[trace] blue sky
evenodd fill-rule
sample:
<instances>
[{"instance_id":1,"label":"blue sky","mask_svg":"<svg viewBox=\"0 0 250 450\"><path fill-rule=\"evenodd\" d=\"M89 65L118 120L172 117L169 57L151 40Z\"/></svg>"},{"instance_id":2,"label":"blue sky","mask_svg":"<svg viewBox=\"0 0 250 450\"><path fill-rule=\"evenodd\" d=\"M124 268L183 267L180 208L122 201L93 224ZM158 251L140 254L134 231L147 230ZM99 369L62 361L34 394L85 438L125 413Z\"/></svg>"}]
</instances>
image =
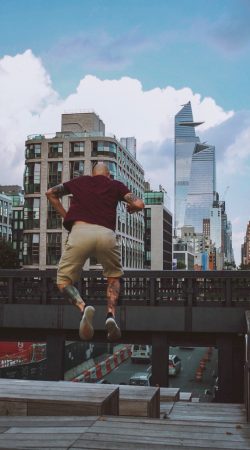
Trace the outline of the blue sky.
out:
<instances>
[{"instance_id":1,"label":"blue sky","mask_svg":"<svg viewBox=\"0 0 250 450\"><path fill-rule=\"evenodd\" d=\"M145 170L145 177L156 189L160 183L169 193L173 208L173 170L174 139L173 117L185 102L191 101L195 120L204 120L205 124L197 129L197 133L201 138L216 146L217 170L217 189L222 197L227 187L227 211L233 225L234 246L237 262L239 263L240 248L249 218L250 121L250 0L154 0L41 0L0 0L0 184L15 183L22 184L24 161L24 142L27 134L53 132L60 129L60 114L66 110L94 109L106 123L106 131L114 132L118 136L136 136L138 145L138 158Z\"/></svg>"},{"instance_id":2,"label":"blue sky","mask_svg":"<svg viewBox=\"0 0 250 450\"><path fill-rule=\"evenodd\" d=\"M84 73L93 73L101 78L117 78L124 75L140 79L145 89L149 89L155 86L164 87L167 83L178 88L188 86L203 96L212 96L224 108L242 109L248 108L250 97L249 85L250 71L249 51L250 47L250 0L182 0L178 2L171 0L94 0L1 0L0 5L1 28L0 33L0 55L14 55L31 48L35 55L40 56L49 72L56 90L63 96L69 94L76 86Z\"/></svg>"}]
</instances>

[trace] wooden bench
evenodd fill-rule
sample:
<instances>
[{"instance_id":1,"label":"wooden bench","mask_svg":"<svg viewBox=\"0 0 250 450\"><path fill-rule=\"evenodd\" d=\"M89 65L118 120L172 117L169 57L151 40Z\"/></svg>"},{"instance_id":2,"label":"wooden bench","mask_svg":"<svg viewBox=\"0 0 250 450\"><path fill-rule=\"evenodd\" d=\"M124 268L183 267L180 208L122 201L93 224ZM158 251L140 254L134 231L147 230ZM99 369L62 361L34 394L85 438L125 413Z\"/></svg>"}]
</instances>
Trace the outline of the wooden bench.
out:
<instances>
[{"instance_id":1,"label":"wooden bench","mask_svg":"<svg viewBox=\"0 0 250 450\"><path fill-rule=\"evenodd\" d=\"M118 385L106 384L108 385L99 384L95 384L83 383L84 389L89 390L93 389L93 386L97 390L101 390L105 386L108 391L109 388L112 392L114 388L119 388L119 416L129 416L159 418L160 416L160 388L152 387L122 385L116 386ZM72 383L77 389L78 383ZM63 384L65 382L58 382Z\"/></svg>"},{"instance_id":2,"label":"wooden bench","mask_svg":"<svg viewBox=\"0 0 250 450\"><path fill-rule=\"evenodd\" d=\"M179 400L180 398L180 389L178 388L167 388L161 387L160 390L160 401L163 402L174 402Z\"/></svg>"},{"instance_id":3,"label":"wooden bench","mask_svg":"<svg viewBox=\"0 0 250 450\"><path fill-rule=\"evenodd\" d=\"M132 386L126 385L120 385L119 388L120 392L119 399L119 416L132 416L141 417L160 418L160 389L156 387Z\"/></svg>"},{"instance_id":4,"label":"wooden bench","mask_svg":"<svg viewBox=\"0 0 250 450\"><path fill-rule=\"evenodd\" d=\"M88 389L85 389L86 384L77 384L70 382L39 381L0 379L0 415L44 416L66 416L70 415L75 416L119 415L119 386L101 385L96 389L96 385L88 385Z\"/></svg>"}]
</instances>

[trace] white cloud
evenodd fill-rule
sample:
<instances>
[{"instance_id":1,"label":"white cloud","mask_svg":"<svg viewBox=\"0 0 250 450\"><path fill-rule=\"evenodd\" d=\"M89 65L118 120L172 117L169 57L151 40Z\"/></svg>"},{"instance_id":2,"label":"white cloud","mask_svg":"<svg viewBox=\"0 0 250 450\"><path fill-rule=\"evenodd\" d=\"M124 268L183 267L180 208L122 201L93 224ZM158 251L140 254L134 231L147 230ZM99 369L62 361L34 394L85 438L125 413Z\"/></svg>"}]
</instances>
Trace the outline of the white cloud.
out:
<instances>
[{"instance_id":1,"label":"white cloud","mask_svg":"<svg viewBox=\"0 0 250 450\"><path fill-rule=\"evenodd\" d=\"M205 121L205 124L197 129L197 133L210 133L215 137L220 135L224 126L238 116L232 111L225 111L210 97L203 98L188 87L177 89L170 86L145 90L139 80L126 77L116 80L101 80L89 74L80 81L76 92L61 100L53 88L49 75L43 66L42 61L29 50L21 54L14 56L6 56L0 60L0 155L1 159L0 174L0 184L22 184L24 164L24 143L28 134L54 132L60 130L61 113L86 109L94 110L106 124L106 131L114 133L118 138L125 136L136 136L138 145L138 159L145 169L145 178L151 181L153 188L158 188L160 183L170 194L173 209L173 158L174 116L185 102L191 101L195 121ZM241 128L234 120L235 126L227 130L227 144L219 156L226 177L239 163L245 163L249 155L249 127ZM233 205L230 210L232 220L241 214L235 211ZM230 184L227 178L224 185ZM245 229L245 222L240 225ZM235 175L236 194L237 187Z\"/></svg>"},{"instance_id":2,"label":"white cloud","mask_svg":"<svg viewBox=\"0 0 250 450\"><path fill-rule=\"evenodd\" d=\"M238 175L248 175L250 166L250 126L236 136L235 140L232 144L228 146L225 152L225 161L223 167L224 173L231 175L237 174Z\"/></svg>"},{"instance_id":3,"label":"white cloud","mask_svg":"<svg viewBox=\"0 0 250 450\"><path fill-rule=\"evenodd\" d=\"M52 88L50 79L40 60L34 56L30 50L12 57L8 56L3 57L0 61L0 84L1 88L0 95L0 154L1 158L0 177L0 183L5 184L22 184L22 177L24 166L24 142L27 135L34 130L34 126L38 125L39 116L48 104L57 102L57 94Z\"/></svg>"}]
</instances>

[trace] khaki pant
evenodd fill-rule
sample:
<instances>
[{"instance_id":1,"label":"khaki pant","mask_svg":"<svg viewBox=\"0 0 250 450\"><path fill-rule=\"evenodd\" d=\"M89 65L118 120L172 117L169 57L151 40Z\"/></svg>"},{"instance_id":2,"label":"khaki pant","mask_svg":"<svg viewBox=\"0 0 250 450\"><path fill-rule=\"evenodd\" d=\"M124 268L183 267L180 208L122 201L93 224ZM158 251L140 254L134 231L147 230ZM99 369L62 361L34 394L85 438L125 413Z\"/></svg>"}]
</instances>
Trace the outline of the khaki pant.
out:
<instances>
[{"instance_id":1,"label":"khaki pant","mask_svg":"<svg viewBox=\"0 0 250 450\"><path fill-rule=\"evenodd\" d=\"M57 274L57 284L61 284L69 279L74 283L80 278L82 268L89 257L96 257L97 261L103 266L103 275L106 277L119 277L123 275L123 272L120 260L120 253L115 234L112 230L102 226L84 223L78 223L73 225L67 242L59 263Z\"/></svg>"}]
</instances>

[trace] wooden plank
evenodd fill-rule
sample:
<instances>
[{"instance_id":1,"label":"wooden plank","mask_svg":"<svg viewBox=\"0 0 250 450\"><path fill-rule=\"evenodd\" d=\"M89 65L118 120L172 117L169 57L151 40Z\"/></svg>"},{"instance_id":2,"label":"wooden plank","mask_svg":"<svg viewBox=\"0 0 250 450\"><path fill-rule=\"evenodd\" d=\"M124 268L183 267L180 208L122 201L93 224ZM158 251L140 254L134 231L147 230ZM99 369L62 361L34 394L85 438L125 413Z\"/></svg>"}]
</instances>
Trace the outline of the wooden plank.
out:
<instances>
[{"instance_id":1,"label":"wooden plank","mask_svg":"<svg viewBox=\"0 0 250 450\"><path fill-rule=\"evenodd\" d=\"M183 439L184 438L188 439L192 437L194 441L199 440L204 440L211 441L211 434L210 430L204 429L201 431L196 427L195 431L190 432L189 428L182 430L180 426L176 428L172 428L171 424L165 422L165 425L160 426L154 425L150 426L146 424L142 425L138 423L134 427L124 426L119 426L119 428L115 427L114 423L109 422L109 423L99 421L92 426L90 432L93 432L99 430L98 432L112 434L118 435L117 434L125 435L130 432L131 435L135 438L142 436L145 437L156 436L160 438L179 438ZM241 433L225 433L220 431L212 435L213 439L217 440L237 442L241 441L245 443L246 439L250 442L250 435L242 437Z\"/></svg>"},{"instance_id":2,"label":"wooden plank","mask_svg":"<svg viewBox=\"0 0 250 450\"><path fill-rule=\"evenodd\" d=\"M127 444L132 442L134 448L138 448L140 444L149 444L153 447L154 444L161 444L166 445L166 442L174 447L175 445L184 446L188 446L192 449L198 446L210 448L210 450L216 447L223 449L242 450L249 450L250 440L246 440L243 442L226 440L228 441L220 440L215 440L211 435L209 440L205 441L201 439L194 440L190 434L188 438L176 437L178 438L169 437L166 433L163 437L158 434L151 432L151 435L145 435L145 430L138 436L135 435L134 431L129 433L127 431L123 435L118 428L115 434L113 429L111 433L106 430L101 432L92 427L90 431L85 433L74 445L74 447L79 448L82 441L86 439L104 442L108 444L116 442L116 444L122 442Z\"/></svg>"},{"instance_id":3,"label":"wooden plank","mask_svg":"<svg viewBox=\"0 0 250 450\"><path fill-rule=\"evenodd\" d=\"M41 433L46 434L53 434L58 435L59 433L68 434L75 434L79 433L79 435L89 430L88 426L84 427L80 426L76 426L58 427L54 426L40 427L31 426L33 427L12 427L8 429L5 429L5 434L37 434Z\"/></svg>"},{"instance_id":4,"label":"wooden plank","mask_svg":"<svg viewBox=\"0 0 250 450\"><path fill-rule=\"evenodd\" d=\"M62 401L58 402L49 402L43 401L45 402L36 402L28 403L27 415L32 416L56 416L54 415L63 416L72 415L72 414L81 416L88 415L102 415L103 408L101 404L96 404L87 403L89 404L79 403L67 403Z\"/></svg>"},{"instance_id":5,"label":"wooden plank","mask_svg":"<svg viewBox=\"0 0 250 450\"><path fill-rule=\"evenodd\" d=\"M45 416L41 417L37 416L12 416L8 417L0 417L0 427L27 427L25 428L54 426L61 427L74 426L89 427L95 423L99 416Z\"/></svg>"},{"instance_id":6,"label":"wooden plank","mask_svg":"<svg viewBox=\"0 0 250 450\"><path fill-rule=\"evenodd\" d=\"M76 434L69 434L61 433L51 434L47 435L43 433L30 433L20 434L22 433L14 434L0 434L0 449L9 449L13 450L18 449L27 449L36 450L41 449L45 450L53 449L68 450L74 443L77 438L80 437L80 433Z\"/></svg>"},{"instance_id":7,"label":"wooden plank","mask_svg":"<svg viewBox=\"0 0 250 450\"><path fill-rule=\"evenodd\" d=\"M14 416L18 415L25 416L27 415L27 401L4 401L0 400L0 416Z\"/></svg>"}]
</instances>

